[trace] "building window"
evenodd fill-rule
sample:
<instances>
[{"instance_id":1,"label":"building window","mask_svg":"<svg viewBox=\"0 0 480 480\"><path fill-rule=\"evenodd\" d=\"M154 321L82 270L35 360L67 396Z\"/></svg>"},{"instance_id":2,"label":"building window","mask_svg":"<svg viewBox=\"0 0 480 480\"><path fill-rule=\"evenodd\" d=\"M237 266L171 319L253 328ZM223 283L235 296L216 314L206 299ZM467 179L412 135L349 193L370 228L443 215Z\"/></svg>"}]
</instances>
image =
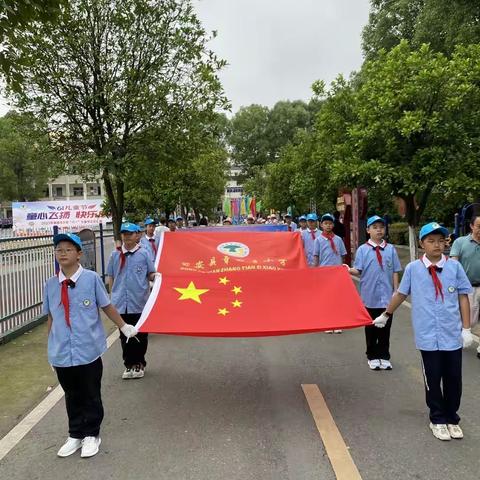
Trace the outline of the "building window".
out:
<instances>
[{"instance_id":1,"label":"building window","mask_svg":"<svg viewBox=\"0 0 480 480\"><path fill-rule=\"evenodd\" d=\"M61 187L56 187L55 190L55 196L58 197L62 197L63 195L63 188Z\"/></svg>"},{"instance_id":2,"label":"building window","mask_svg":"<svg viewBox=\"0 0 480 480\"><path fill-rule=\"evenodd\" d=\"M73 196L83 196L83 186L74 186L73 189Z\"/></svg>"}]
</instances>

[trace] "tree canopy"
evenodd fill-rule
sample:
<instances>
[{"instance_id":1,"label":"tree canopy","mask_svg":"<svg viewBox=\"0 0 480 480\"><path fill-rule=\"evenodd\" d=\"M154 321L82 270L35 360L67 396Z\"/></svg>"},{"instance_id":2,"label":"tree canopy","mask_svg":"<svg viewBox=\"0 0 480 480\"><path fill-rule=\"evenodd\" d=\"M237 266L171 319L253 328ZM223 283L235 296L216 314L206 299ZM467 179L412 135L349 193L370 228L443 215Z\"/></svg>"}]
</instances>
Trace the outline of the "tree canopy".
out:
<instances>
[{"instance_id":1,"label":"tree canopy","mask_svg":"<svg viewBox=\"0 0 480 480\"><path fill-rule=\"evenodd\" d=\"M56 22L38 24L14 32L13 53L23 61L15 65L15 73L21 80L20 87L15 94L20 105L31 108L39 116L48 120L53 140L67 162L75 162L75 169L83 174L101 173L104 183L116 231L118 232L125 206L125 183L134 166L131 146L142 132L157 128L167 137L182 136L201 111L203 116L213 115L216 109L228 106L216 73L226 64L207 48L209 38L196 16L190 0L72 0L63 6Z\"/></svg>"}]
</instances>

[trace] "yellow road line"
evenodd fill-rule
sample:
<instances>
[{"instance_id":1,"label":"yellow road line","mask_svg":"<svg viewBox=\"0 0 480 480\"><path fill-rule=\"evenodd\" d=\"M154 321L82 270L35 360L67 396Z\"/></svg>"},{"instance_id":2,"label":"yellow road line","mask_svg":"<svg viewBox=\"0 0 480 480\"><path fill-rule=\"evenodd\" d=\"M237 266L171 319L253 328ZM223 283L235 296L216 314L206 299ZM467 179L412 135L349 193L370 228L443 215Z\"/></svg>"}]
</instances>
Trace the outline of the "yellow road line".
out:
<instances>
[{"instance_id":1,"label":"yellow road line","mask_svg":"<svg viewBox=\"0 0 480 480\"><path fill-rule=\"evenodd\" d=\"M321 392L316 384L302 384L302 388L306 398L316 425L321 437L333 469L337 480L363 480L359 472L338 429Z\"/></svg>"}]
</instances>

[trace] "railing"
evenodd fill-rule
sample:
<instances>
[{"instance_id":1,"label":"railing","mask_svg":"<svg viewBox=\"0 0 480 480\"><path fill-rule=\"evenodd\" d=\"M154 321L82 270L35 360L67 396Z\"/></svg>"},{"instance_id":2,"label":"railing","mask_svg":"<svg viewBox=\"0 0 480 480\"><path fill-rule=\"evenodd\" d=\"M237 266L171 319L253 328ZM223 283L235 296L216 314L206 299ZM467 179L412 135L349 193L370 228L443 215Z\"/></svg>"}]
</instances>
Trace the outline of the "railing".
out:
<instances>
[{"instance_id":1,"label":"railing","mask_svg":"<svg viewBox=\"0 0 480 480\"><path fill-rule=\"evenodd\" d=\"M10 330L14 330L30 322L41 314L44 284L47 279L54 274L54 254L52 246L52 236L29 238L12 238L0 240L0 337Z\"/></svg>"},{"instance_id":2,"label":"railing","mask_svg":"<svg viewBox=\"0 0 480 480\"><path fill-rule=\"evenodd\" d=\"M0 344L6 333L26 326L36 321L41 315L43 299L43 291L46 280L55 274L54 268L54 251L52 243L52 235L45 236L0 238ZM97 239L97 272L103 272L101 251L103 250L106 262L114 246L112 231L103 231L103 244L101 238L96 231Z\"/></svg>"}]
</instances>

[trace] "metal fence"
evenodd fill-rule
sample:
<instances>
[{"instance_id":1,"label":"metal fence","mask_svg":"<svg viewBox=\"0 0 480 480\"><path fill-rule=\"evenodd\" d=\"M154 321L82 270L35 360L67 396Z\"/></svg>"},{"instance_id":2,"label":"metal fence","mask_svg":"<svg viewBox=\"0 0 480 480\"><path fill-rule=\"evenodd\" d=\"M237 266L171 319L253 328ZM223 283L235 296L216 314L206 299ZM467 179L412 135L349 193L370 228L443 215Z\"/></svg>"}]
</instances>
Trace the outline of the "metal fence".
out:
<instances>
[{"instance_id":1,"label":"metal fence","mask_svg":"<svg viewBox=\"0 0 480 480\"><path fill-rule=\"evenodd\" d=\"M0 238L0 343L3 336L9 332L25 326L35 321L41 314L44 285L47 279L55 274L54 250L52 243L52 235L37 237L20 237ZM97 271L103 272L102 258L107 259L114 246L112 231L104 231L100 237L97 246Z\"/></svg>"}]
</instances>

